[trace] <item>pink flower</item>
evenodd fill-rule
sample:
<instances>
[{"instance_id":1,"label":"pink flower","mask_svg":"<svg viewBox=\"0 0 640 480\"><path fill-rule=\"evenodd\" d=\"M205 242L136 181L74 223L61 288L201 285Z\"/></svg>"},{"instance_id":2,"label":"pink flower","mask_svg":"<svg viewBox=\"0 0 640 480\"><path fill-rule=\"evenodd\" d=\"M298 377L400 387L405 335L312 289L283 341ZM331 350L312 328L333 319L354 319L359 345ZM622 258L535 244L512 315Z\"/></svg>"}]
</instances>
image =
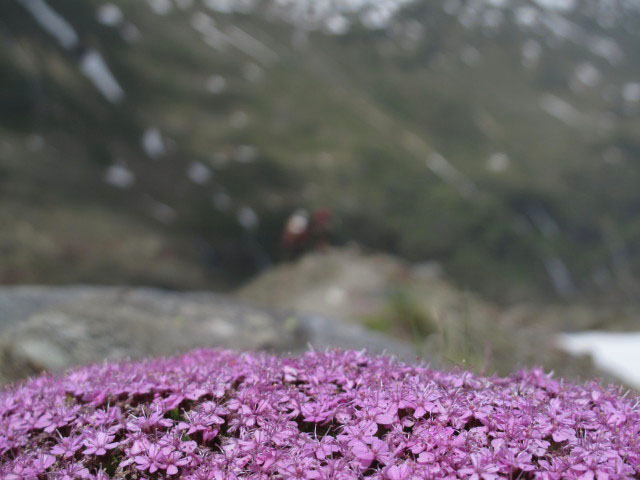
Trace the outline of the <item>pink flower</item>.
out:
<instances>
[{"instance_id":1,"label":"pink flower","mask_svg":"<svg viewBox=\"0 0 640 480\"><path fill-rule=\"evenodd\" d=\"M137 465L136 469L144 471L148 470L150 474L155 472L163 467L164 463L163 462L164 458L160 448L155 444L150 444L145 453L137 456L133 459Z\"/></svg>"},{"instance_id":2,"label":"pink flower","mask_svg":"<svg viewBox=\"0 0 640 480\"><path fill-rule=\"evenodd\" d=\"M386 480L406 480L410 477L411 473L411 467L406 463L398 465L392 465L384 469L384 473Z\"/></svg>"},{"instance_id":3,"label":"pink flower","mask_svg":"<svg viewBox=\"0 0 640 480\"><path fill-rule=\"evenodd\" d=\"M290 359L259 353L238 354L225 351L198 350L178 357L134 362L108 363L77 369L62 377L42 376L0 391L0 478L9 480L76 479L106 480L107 465L117 462L118 475L127 478L183 478L187 480L289 479L294 480L352 480L364 476L379 480L532 478L538 480L608 480L637 477L640 473L640 398L593 384L579 385L553 380L538 369L504 378L483 378L467 372L443 372L355 352L312 352Z\"/></svg>"},{"instance_id":4,"label":"pink flower","mask_svg":"<svg viewBox=\"0 0 640 480\"><path fill-rule=\"evenodd\" d=\"M119 442L114 442L114 436L102 431L96 431L89 435L83 442L87 448L82 452L85 454L93 454L98 456L107 454L107 450L115 448L119 445Z\"/></svg>"},{"instance_id":5,"label":"pink flower","mask_svg":"<svg viewBox=\"0 0 640 480\"><path fill-rule=\"evenodd\" d=\"M51 449L51 453L57 455L61 455L65 458L70 458L74 456L76 451L80 449L83 443L82 437L78 436L71 436L67 437L62 437L58 440L58 444Z\"/></svg>"},{"instance_id":6,"label":"pink flower","mask_svg":"<svg viewBox=\"0 0 640 480\"><path fill-rule=\"evenodd\" d=\"M187 465L191 462L188 458L184 458L180 452L176 451L173 451L167 454L163 454L163 459L162 468L166 470L167 475L174 475L178 473L178 467Z\"/></svg>"}]
</instances>

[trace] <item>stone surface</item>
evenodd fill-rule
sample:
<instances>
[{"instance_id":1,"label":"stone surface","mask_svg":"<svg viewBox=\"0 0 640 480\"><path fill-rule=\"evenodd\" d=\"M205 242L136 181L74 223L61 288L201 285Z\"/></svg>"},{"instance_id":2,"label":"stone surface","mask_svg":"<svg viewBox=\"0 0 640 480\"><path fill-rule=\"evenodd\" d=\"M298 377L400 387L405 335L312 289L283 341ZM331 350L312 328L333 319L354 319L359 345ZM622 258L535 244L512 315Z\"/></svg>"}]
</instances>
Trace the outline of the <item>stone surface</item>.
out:
<instances>
[{"instance_id":1,"label":"stone surface","mask_svg":"<svg viewBox=\"0 0 640 480\"><path fill-rule=\"evenodd\" d=\"M309 348L322 349L333 346L358 349L365 348L374 353L386 352L408 359L416 356L409 344L371 332L358 325L350 325L317 315L279 312L261 308L221 295L204 292L177 293L158 289L103 287L5 287L0 290L0 380L4 382L19 379L45 370L58 371L68 366L102 361L106 359L129 358L170 354L200 347L216 347L243 350L261 349L280 352L299 352Z\"/></svg>"}]
</instances>

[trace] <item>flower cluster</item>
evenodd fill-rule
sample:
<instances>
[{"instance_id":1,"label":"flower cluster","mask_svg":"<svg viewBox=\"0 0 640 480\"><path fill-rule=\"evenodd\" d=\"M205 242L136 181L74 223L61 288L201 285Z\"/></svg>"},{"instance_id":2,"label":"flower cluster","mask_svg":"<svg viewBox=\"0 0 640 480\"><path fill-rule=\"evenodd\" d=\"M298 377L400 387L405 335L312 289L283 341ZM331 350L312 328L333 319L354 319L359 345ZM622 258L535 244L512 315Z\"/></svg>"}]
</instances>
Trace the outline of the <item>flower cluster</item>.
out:
<instances>
[{"instance_id":1,"label":"flower cluster","mask_svg":"<svg viewBox=\"0 0 640 480\"><path fill-rule=\"evenodd\" d=\"M0 392L0 478L9 480L32 479L129 479L182 478L190 480L281 479L311 480L368 478L381 480L444 479L601 479L640 478L640 414L637 401L595 384L578 386L553 380L538 369L503 378L484 378L465 372L437 372L424 366L403 364L384 357L370 357L359 351L310 353L292 359L257 353L199 350L179 357L139 362L104 364L74 370L63 377L42 376Z\"/></svg>"}]
</instances>

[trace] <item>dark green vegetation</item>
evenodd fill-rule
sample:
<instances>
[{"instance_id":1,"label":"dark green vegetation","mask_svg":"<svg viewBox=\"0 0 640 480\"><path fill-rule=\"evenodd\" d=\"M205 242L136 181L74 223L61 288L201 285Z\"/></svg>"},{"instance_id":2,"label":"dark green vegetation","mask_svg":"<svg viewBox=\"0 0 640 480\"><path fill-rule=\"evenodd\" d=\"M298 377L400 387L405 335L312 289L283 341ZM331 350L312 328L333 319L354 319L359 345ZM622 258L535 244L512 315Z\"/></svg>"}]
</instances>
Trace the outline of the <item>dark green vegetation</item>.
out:
<instances>
[{"instance_id":1,"label":"dark green vegetation","mask_svg":"<svg viewBox=\"0 0 640 480\"><path fill-rule=\"evenodd\" d=\"M207 9L202 2L168 2L174 8L158 16L146 1L117 1L125 19L117 26L100 25L95 16L103 1L83 0L49 1L79 34L78 48L62 49L16 0L0 1L0 282L122 281L177 286L208 286L237 282L278 257L278 239L284 219L294 208L328 206L335 212L337 237L396 253L416 261L436 258L459 283L505 301L555 291L561 294L634 293L640 268L640 195L640 98L634 101L635 83L640 81L640 11L622 0L607 14L596 0L580 2L580 8L568 12L545 10L531 2L449 2L418 0L397 13L385 29L366 29L353 17L350 31L337 37L312 28L305 36L266 1L256 3L252 12L225 14ZM108 102L79 69L80 58L89 49L99 50L126 94L119 103ZM156 127L167 151L153 160L140 146L145 130ZM114 164L125 168L136 180L125 189L103 181ZM259 217L258 227L251 227L251 211Z\"/></svg>"}]
</instances>

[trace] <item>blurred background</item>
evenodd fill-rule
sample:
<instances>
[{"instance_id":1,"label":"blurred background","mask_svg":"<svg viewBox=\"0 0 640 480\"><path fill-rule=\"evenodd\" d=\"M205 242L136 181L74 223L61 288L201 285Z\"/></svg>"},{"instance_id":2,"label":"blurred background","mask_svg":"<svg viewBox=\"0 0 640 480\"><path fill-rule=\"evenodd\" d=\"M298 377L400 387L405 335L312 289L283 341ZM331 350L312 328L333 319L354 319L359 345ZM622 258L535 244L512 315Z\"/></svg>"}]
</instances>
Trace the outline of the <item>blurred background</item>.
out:
<instances>
[{"instance_id":1,"label":"blurred background","mask_svg":"<svg viewBox=\"0 0 640 480\"><path fill-rule=\"evenodd\" d=\"M422 357L438 366L459 365L486 373L506 373L522 366L540 365L572 378L603 376L638 387L640 333L640 2L636 0L4 0L0 5L0 363L5 380L82 361L171 352L200 344L290 351L311 344L372 347ZM145 321L163 340L114 335L114 325L141 329ZM256 329L274 335L251 344Z\"/></svg>"}]
</instances>

